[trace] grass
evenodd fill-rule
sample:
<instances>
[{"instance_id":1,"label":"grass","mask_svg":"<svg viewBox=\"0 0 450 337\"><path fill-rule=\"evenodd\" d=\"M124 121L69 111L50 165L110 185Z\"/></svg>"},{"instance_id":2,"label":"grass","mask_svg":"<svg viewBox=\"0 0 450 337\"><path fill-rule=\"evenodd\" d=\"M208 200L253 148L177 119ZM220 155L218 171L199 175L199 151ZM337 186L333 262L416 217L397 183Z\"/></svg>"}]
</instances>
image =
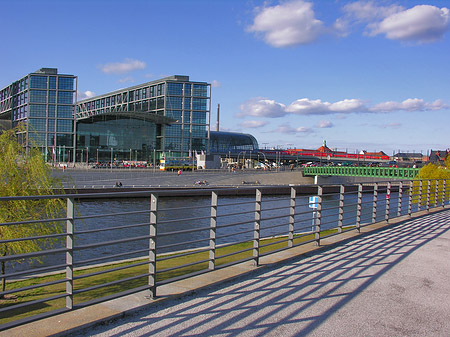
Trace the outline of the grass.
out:
<instances>
[{"instance_id":1,"label":"grass","mask_svg":"<svg viewBox=\"0 0 450 337\"><path fill-rule=\"evenodd\" d=\"M74 280L74 292L96 286L136 276L145 275L135 279L108 286L104 286L97 289L81 292L74 295L74 304L80 304L94 299L98 299L109 295L144 286L148 283L148 265L131 266L146 259L141 259L119 263L111 264L74 271L74 277L87 276ZM37 288L18 292L6 299L0 299L0 308L40 300L65 293L65 272L52 275L32 278L8 283L7 290L23 288L58 281L62 283L52 284ZM208 268L208 262L203 262L179 268L175 267L209 259L209 252L193 252L189 255L172 254L163 256L171 259L157 260L157 282L200 271ZM64 308L67 300L63 297L58 299L36 304L31 304L21 308L10 310L0 313L0 325L24 318ZM252 257L252 241L216 248L216 266L241 261ZM261 245L272 244L260 248L260 255L287 247L287 241L278 242L286 239L286 237L279 237L260 240ZM314 239L314 234L302 234L294 236L294 245ZM320 233L321 238L336 233L338 229L325 230ZM116 271L108 271L120 267L128 268ZM89 275L99 272L106 272L99 275ZM158 272L170 268L177 268L172 270Z\"/></svg>"}]
</instances>

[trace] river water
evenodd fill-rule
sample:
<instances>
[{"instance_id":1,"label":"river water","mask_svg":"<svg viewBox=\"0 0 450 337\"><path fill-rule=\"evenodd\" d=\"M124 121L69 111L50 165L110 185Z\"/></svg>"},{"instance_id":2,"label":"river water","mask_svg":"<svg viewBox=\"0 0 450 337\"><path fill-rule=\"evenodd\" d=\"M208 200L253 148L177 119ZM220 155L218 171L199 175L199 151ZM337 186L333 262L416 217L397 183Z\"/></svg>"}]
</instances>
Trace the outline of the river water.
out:
<instances>
[{"instance_id":1,"label":"river water","mask_svg":"<svg viewBox=\"0 0 450 337\"><path fill-rule=\"evenodd\" d=\"M74 254L74 262L84 261L97 257L108 257L112 255L139 250L145 250L149 245L149 238L139 238L149 234L150 200L146 198L126 198L122 199L105 199L80 201L76 203L76 216L83 219L75 220L74 246L78 247L108 241L114 241L127 238L134 238L131 242L113 244L106 246L77 250ZM209 246L211 204L211 197L160 197L158 206L157 253L164 253ZM241 196L239 197L219 197L216 238L218 245L252 239L255 217L255 196ZM261 218L261 238L288 234L290 200L288 196L263 196ZM296 200L294 233L311 231L315 210L309 206L309 196L298 196ZM339 199L339 195L328 195L323 197L322 229L337 227ZM345 198L344 226L354 224L356 220L356 194L348 194ZM40 263L32 262L31 267L65 264L65 254L53 254L44 257ZM363 196L364 204L362 221L370 221L372 213L371 193ZM145 252L136 252L120 259L144 256ZM30 267L30 263L23 263L13 267L18 270ZM378 220L384 219L383 203L379 208ZM97 218L82 218L99 214L105 215ZM110 258L101 262L116 260L118 258ZM59 247L64 247L65 241L61 241ZM193 229L198 229L192 232L185 232ZM378 197L383 201L384 195ZM132 225L133 227L119 228Z\"/></svg>"}]
</instances>

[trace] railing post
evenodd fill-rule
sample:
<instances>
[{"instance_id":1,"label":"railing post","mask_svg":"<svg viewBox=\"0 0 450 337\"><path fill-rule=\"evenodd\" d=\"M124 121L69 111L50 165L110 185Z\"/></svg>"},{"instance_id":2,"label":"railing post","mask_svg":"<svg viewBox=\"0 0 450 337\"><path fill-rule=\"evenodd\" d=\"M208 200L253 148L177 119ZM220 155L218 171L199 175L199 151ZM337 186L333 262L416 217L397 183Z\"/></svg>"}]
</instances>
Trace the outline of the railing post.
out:
<instances>
[{"instance_id":1,"label":"railing post","mask_svg":"<svg viewBox=\"0 0 450 337\"><path fill-rule=\"evenodd\" d=\"M422 202L423 183L423 180L420 180L419 183L418 201L418 210L416 211L420 211Z\"/></svg>"},{"instance_id":2,"label":"railing post","mask_svg":"<svg viewBox=\"0 0 450 337\"><path fill-rule=\"evenodd\" d=\"M408 208L408 214L410 218L412 215L412 211L413 193L413 180L410 181L409 191Z\"/></svg>"},{"instance_id":3,"label":"railing post","mask_svg":"<svg viewBox=\"0 0 450 337\"><path fill-rule=\"evenodd\" d=\"M377 210L378 192L378 183L374 183L373 197L372 210L372 223L376 223L377 217Z\"/></svg>"},{"instance_id":4,"label":"railing post","mask_svg":"<svg viewBox=\"0 0 450 337\"><path fill-rule=\"evenodd\" d=\"M397 215L400 216L401 216L402 206L403 188L403 181L400 181L398 188L398 208Z\"/></svg>"},{"instance_id":5,"label":"railing post","mask_svg":"<svg viewBox=\"0 0 450 337\"><path fill-rule=\"evenodd\" d=\"M391 182L389 181L387 185L386 198L386 203L385 220L387 224L389 221L390 208L390 204L391 186Z\"/></svg>"},{"instance_id":6,"label":"railing post","mask_svg":"<svg viewBox=\"0 0 450 337\"><path fill-rule=\"evenodd\" d=\"M318 186L318 200L316 212L315 227L315 239L317 246L320 246L320 240L321 234L320 236L321 226L321 220L322 202L323 188L322 186Z\"/></svg>"},{"instance_id":7,"label":"railing post","mask_svg":"<svg viewBox=\"0 0 450 337\"><path fill-rule=\"evenodd\" d=\"M151 298L156 298L156 259L157 251L156 253L157 239L157 234L158 200L158 196L152 193L151 195L150 216L150 224L149 233L150 237L149 242L149 278L148 280Z\"/></svg>"},{"instance_id":8,"label":"railing post","mask_svg":"<svg viewBox=\"0 0 450 337\"><path fill-rule=\"evenodd\" d=\"M215 263L216 239L217 217L218 197L217 193L213 191L211 197L211 211L210 228L209 251L209 261L208 265L210 271L215 269Z\"/></svg>"},{"instance_id":9,"label":"railing post","mask_svg":"<svg viewBox=\"0 0 450 337\"><path fill-rule=\"evenodd\" d=\"M431 180L427 180L427 189L426 204L426 208L427 212L429 212L430 206L430 201L431 185Z\"/></svg>"},{"instance_id":10,"label":"railing post","mask_svg":"<svg viewBox=\"0 0 450 337\"><path fill-rule=\"evenodd\" d=\"M445 207L446 191L446 179L443 179L442 182L442 205L443 209Z\"/></svg>"},{"instance_id":11,"label":"railing post","mask_svg":"<svg viewBox=\"0 0 450 337\"><path fill-rule=\"evenodd\" d=\"M360 182L358 185L357 204L356 223L358 232L360 232L361 223L362 205L362 194L363 186Z\"/></svg>"},{"instance_id":12,"label":"railing post","mask_svg":"<svg viewBox=\"0 0 450 337\"><path fill-rule=\"evenodd\" d=\"M73 309L73 259L74 237L74 198L67 198L67 203L66 218L67 216L66 225L66 246L67 250L66 255L66 309Z\"/></svg>"},{"instance_id":13,"label":"railing post","mask_svg":"<svg viewBox=\"0 0 450 337\"><path fill-rule=\"evenodd\" d=\"M261 190L258 189L256 190L255 209L254 233L253 246L253 254L254 264L255 266L259 266L259 256L260 234L261 212L262 195Z\"/></svg>"},{"instance_id":14,"label":"railing post","mask_svg":"<svg viewBox=\"0 0 450 337\"><path fill-rule=\"evenodd\" d=\"M344 209L344 203L345 189L345 185L341 184L343 185L340 185L339 207L338 224L338 232L341 233L342 233L343 227Z\"/></svg>"},{"instance_id":15,"label":"railing post","mask_svg":"<svg viewBox=\"0 0 450 337\"><path fill-rule=\"evenodd\" d=\"M293 247L294 232L295 216L296 196L296 191L294 187L291 187L290 207L289 226L288 243L288 247Z\"/></svg>"},{"instance_id":16,"label":"railing post","mask_svg":"<svg viewBox=\"0 0 450 337\"><path fill-rule=\"evenodd\" d=\"M439 184L439 179L436 179L435 188L435 200L434 207L437 207L438 205L438 200Z\"/></svg>"}]
</instances>

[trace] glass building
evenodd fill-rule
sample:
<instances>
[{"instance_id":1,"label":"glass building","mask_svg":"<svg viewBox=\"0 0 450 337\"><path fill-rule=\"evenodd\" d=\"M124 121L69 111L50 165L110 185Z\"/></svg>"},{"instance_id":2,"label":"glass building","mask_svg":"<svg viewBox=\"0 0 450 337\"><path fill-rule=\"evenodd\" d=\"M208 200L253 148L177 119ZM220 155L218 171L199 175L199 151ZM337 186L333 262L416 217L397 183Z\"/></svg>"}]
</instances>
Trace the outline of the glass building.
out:
<instances>
[{"instance_id":1,"label":"glass building","mask_svg":"<svg viewBox=\"0 0 450 337\"><path fill-rule=\"evenodd\" d=\"M210 84L203 82L191 82L188 76L173 75L169 77L120 90L77 102L75 119L76 125L76 140L77 148L75 158L76 162L83 162L142 161L150 162L165 157L183 158L193 155L194 151L208 151L210 128Z\"/></svg>"},{"instance_id":2,"label":"glass building","mask_svg":"<svg viewBox=\"0 0 450 337\"><path fill-rule=\"evenodd\" d=\"M238 153L243 151L252 152L258 152L259 148L258 143L254 136L247 134L231 132L215 131L211 131L210 136L210 152L215 154L219 154Z\"/></svg>"},{"instance_id":3,"label":"glass building","mask_svg":"<svg viewBox=\"0 0 450 337\"><path fill-rule=\"evenodd\" d=\"M72 75L59 74L56 68L42 68L37 71L29 74L8 86L0 90L0 118L4 127L14 127L21 123L25 124L25 130L19 134L19 140L26 148L32 142L40 148L47 162L63 162L70 161L74 152L74 129L73 118L76 95L76 77Z\"/></svg>"}]
</instances>

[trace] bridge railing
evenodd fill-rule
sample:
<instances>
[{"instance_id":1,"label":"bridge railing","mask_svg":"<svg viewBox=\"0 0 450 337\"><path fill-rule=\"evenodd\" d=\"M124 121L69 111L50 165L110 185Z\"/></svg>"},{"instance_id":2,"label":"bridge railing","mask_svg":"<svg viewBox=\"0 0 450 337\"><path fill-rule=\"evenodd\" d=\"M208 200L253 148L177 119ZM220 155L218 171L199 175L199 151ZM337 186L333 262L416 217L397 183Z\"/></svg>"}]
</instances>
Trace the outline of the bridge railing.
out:
<instances>
[{"instance_id":1,"label":"bridge railing","mask_svg":"<svg viewBox=\"0 0 450 337\"><path fill-rule=\"evenodd\" d=\"M284 193L273 195L273 190L262 187L239 189L240 195L229 197L238 190L211 190L209 197L196 196L199 190L183 191L191 197L175 197L166 193L121 193L22 197L1 197L0 202L13 207L15 201L61 198L66 200L67 206L60 218L22 219L0 223L0 234L6 233L5 228L17 228L0 237L2 277L7 282L5 289L0 292L0 329L4 330L17 325L125 295L143 291L154 297L158 295L158 288L163 285L250 260L257 266L262 256L310 243L320 244L322 239L349 231L359 231L362 227L378 222L388 222L394 218L449 205L449 182L444 180L402 181L396 180L370 184L289 186ZM61 229L57 233L42 235L40 228L59 222ZM38 241L41 248L35 251L26 251L26 242ZM14 251L12 243L23 243L24 249Z\"/></svg>"},{"instance_id":2,"label":"bridge railing","mask_svg":"<svg viewBox=\"0 0 450 337\"><path fill-rule=\"evenodd\" d=\"M346 176L369 177L377 177L389 179L414 179L418 174L420 169L416 168L408 168L386 167L363 167L341 166L326 166L322 167L304 167L304 175L309 176L314 176L319 175L326 176Z\"/></svg>"}]
</instances>

